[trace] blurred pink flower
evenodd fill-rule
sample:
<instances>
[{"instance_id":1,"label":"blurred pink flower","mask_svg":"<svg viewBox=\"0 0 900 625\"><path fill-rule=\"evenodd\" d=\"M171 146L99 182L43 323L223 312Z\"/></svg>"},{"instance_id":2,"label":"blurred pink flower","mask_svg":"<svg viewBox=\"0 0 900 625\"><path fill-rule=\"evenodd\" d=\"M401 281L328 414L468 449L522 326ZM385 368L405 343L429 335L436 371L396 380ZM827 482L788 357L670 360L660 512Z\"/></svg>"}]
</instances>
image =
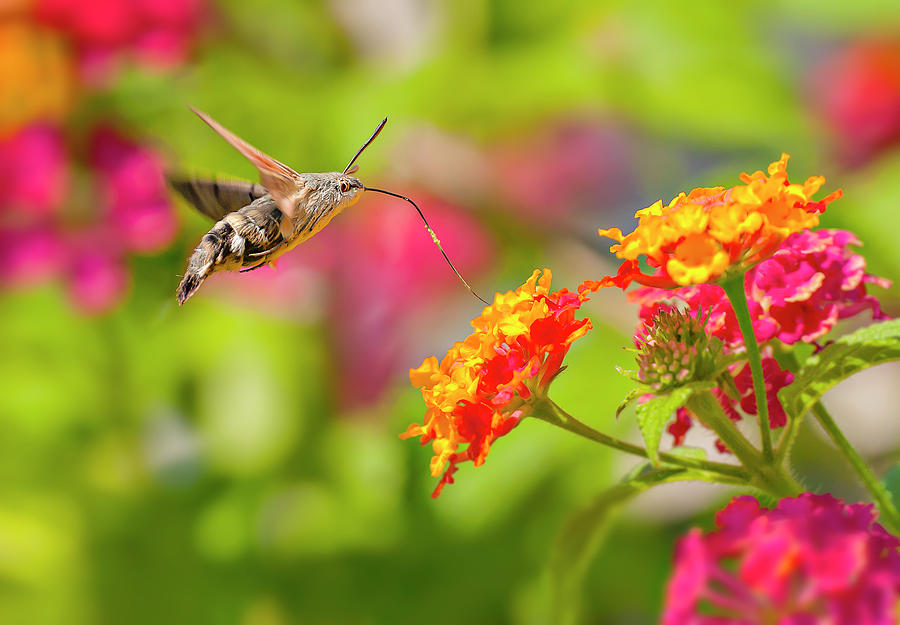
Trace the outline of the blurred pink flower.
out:
<instances>
[{"instance_id":1,"label":"blurred pink flower","mask_svg":"<svg viewBox=\"0 0 900 625\"><path fill-rule=\"evenodd\" d=\"M496 172L493 178L498 190L512 209L541 224L557 225L560 219L564 220L580 210L597 210L597 206L609 205L621 195L627 187L630 169L626 158L628 151L627 139L617 127L584 120L569 120L555 125L543 133L525 141L518 140L496 149L494 160Z\"/></svg>"},{"instance_id":2,"label":"blurred pink flower","mask_svg":"<svg viewBox=\"0 0 900 625\"><path fill-rule=\"evenodd\" d=\"M0 228L0 287L21 287L40 283L58 276L66 262L66 246L61 237L45 224L18 228Z\"/></svg>"},{"instance_id":3,"label":"blurred pink flower","mask_svg":"<svg viewBox=\"0 0 900 625\"><path fill-rule=\"evenodd\" d=\"M12 214L12 221L16 222L27 217L45 217L55 213L68 192L69 172L66 152L61 132L57 128L44 124L33 124L22 128L12 135L0 141L0 188L4 189L0 203L0 214L7 211Z\"/></svg>"},{"instance_id":4,"label":"blurred pink flower","mask_svg":"<svg viewBox=\"0 0 900 625\"><path fill-rule=\"evenodd\" d=\"M86 314L99 314L107 311L120 302L127 288L130 276L124 266L123 261L114 251L104 248L104 241L91 241L91 236L73 246L71 263L68 269L68 286L70 298L77 309Z\"/></svg>"},{"instance_id":5,"label":"blurred pink flower","mask_svg":"<svg viewBox=\"0 0 900 625\"><path fill-rule=\"evenodd\" d=\"M155 153L102 122L90 133L87 156L76 149L82 142L68 140L62 123L75 104L98 84L113 76L111 70L128 56L155 66L174 64L185 59L207 12L207 0L35 0L13 5L11 19L0 24L0 48L4 52L0 75L7 88L5 114L0 121L0 184L4 191L0 204L0 287L24 286L55 277L64 278L74 305L87 313L98 313L118 303L128 284L126 253L159 251L174 239L177 222L168 200L161 159ZM85 170L84 183L72 188L69 172ZM75 65L82 69L79 94L75 94Z\"/></svg>"},{"instance_id":6,"label":"blurred pink flower","mask_svg":"<svg viewBox=\"0 0 900 625\"><path fill-rule=\"evenodd\" d=\"M3 221L0 227L0 286L25 286L56 277L64 277L74 306L85 313L97 314L119 303L129 282L125 264L125 253L158 251L171 243L177 228L175 214L168 202L161 159L150 150L107 126L99 126L91 134L87 164L97 187L92 193L73 200L69 197L69 160L60 131L48 126L36 125L24 129L0 145L0 183L10 190L0 207Z\"/></svg>"},{"instance_id":7,"label":"blurred pink flower","mask_svg":"<svg viewBox=\"0 0 900 625\"><path fill-rule=\"evenodd\" d=\"M895 625L897 617L896 608L900 594L900 541L876 523L873 505L860 504L847 505L832 496L807 493L781 500L775 509L761 508L754 498L746 496L736 498L716 515L717 530L704 535L699 529L692 529L677 545L674 571L668 585L662 621L664 625L755 625L766 623L801 625L814 624Z\"/></svg>"},{"instance_id":8,"label":"blurred pink flower","mask_svg":"<svg viewBox=\"0 0 900 625\"><path fill-rule=\"evenodd\" d=\"M125 247L136 252L148 252L157 251L167 246L175 236L177 225L175 214L168 201L162 162L152 151L122 136L112 129L106 126L95 129L91 140L90 159L94 167L112 225L122 238Z\"/></svg>"},{"instance_id":9,"label":"blurred pink flower","mask_svg":"<svg viewBox=\"0 0 900 625\"><path fill-rule=\"evenodd\" d=\"M900 142L900 40L865 40L852 43L815 68L811 91L814 104L831 128L836 137L841 156L849 165L857 165Z\"/></svg>"},{"instance_id":10,"label":"blurred pink flower","mask_svg":"<svg viewBox=\"0 0 900 625\"><path fill-rule=\"evenodd\" d=\"M182 62L187 56L208 9L204 0L36 0L35 14L39 21L62 32L71 39L81 61L83 78L89 83L102 82L115 67L122 53L131 51L139 61L155 67L168 67Z\"/></svg>"},{"instance_id":11,"label":"blurred pink flower","mask_svg":"<svg viewBox=\"0 0 900 625\"><path fill-rule=\"evenodd\" d=\"M435 305L451 296L470 297L446 263L412 208L403 201L381 196L366 197L364 208L342 222L340 254L334 267L334 286L331 316L335 321L332 327L342 374L339 395L351 407L376 400L392 378L407 371L409 350L416 339L410 336L408 326L420 316L434 311ZM440 238L445 249L461 273L470 280L478 269L485 267L491 255L491 241L479 223L460 209L424 192L404 190L404 194L414 197Z\"/></svg>"}]
</instances>

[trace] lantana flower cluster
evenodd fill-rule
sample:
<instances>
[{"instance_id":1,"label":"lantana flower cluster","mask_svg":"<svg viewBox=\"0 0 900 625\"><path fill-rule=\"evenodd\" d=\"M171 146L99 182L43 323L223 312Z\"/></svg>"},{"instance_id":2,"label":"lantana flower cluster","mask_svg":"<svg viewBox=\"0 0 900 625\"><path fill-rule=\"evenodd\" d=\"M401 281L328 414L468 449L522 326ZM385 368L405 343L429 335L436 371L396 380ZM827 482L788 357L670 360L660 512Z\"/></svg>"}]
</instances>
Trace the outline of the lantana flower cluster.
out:
<instances>
[{"instance_id":1,"label":"lantana flower cluster","mask_svg":"<svg viewBox=\"0 0 900 625\"><path fill-rule=\"evenodd\" d=\"M431 442L435 454L431 461L431 474L436 477L444 473L432 496L437 497L445 485L452 482L459 463L472 460L476 467L483 463L493 442L513 429L531 409L533 399L545 395L550 384L561 371L564 358L573 342L586 334L591 327L590 319L576 319L575 313L598 286L596 282L586 282L575 291L550 291L551 271L547 268L541 273L537 269L521 287L503 294L497 293L493 303L471 322L475 331L463 341L453 345L440 363L435 356L428 357L419 368L409 371L412 385L421 388L426 407L424 424L411 424L402 437L421 437L422 444Z\"/></svg>"},{"instance_id":2,"label":"lantana flower cluster","mask_svg":"<svg viewBox=\"0 0 900 625\"><path fill-rule=\"evenodd\" d=\"M837 322L869 310L874 320L886 319L877 298L867 293L867 285L889 288L891 282L867 273L865 259L850 248L861 244L852 233L840 230L807 230L789 236L771 257L750 268L745 279L745 289L757 342L766 343L776 339L787 346L802 342L813 343L821 339L836 326ZM707 314L706 332L722 340L729 353L743 350L743 340L736 315L722 287L714 284L700 284L668 290L644 286L628 295L640 304L641 323L636 336L660 313L683 305L690 312ZM784 410L777 396L778 392L793 381L793 375L781 368L773 357L764 355L762 359L771 426L782 427L786 421ZM737 405L745 414L757 414L749 365L734 366L734 380L741 398L734 398L719 390L715 393L727 414L735 421L741 418ZM688 409L681 408L669 429L677 446L681 444L693 421Z\"/></svg>"},{"instance_id":3,"label":"lantana flower cluster","mask_svg":"<svg viewBox=\"0 0 900 625\"><path fill-rule=\"evenodd\" d=\"M766 344L776 340L785 345L818 341L841 320L867 310L877 319L884 318L876 298L867 293L868 285L888 286L890 282L867 273L865 259L850 248L860 242L848 231L812 229L829 203L842 195L837 190L819 200L815 198L825 179L816 175L799 184L789 182L786 167L790 155L784 154L766 170L741 175L741 186L702 188L678 196L665 207L659 202L636 213L639 223L628 236L615 229L599 231L619 242L610 249L623 260L616 275L582 285L576 301L579 306L586 291L610 285L626 289L633 281L645 285L630 295L641 304L641 324L636 334L640 367L636 379L657 395L693 379L702 359L715 361L704 375L726 383L711 391L731 421L759 413L750 363L738 359L722 377L717 355L741 355L744 351L744 338L732 305L718 281L743 280L756 341L764 345L761 367L770 427L783 427L788 419L777 393L793 381L793 374L781 368ZM516 425L534 388L523 382L539 375L533 351L510 348L531 326L519 320L520 310L506 302L506 294L473 323L477 332L451 350L440 365L432 357L410 375L414 385L422 388L428 410L424 426L412 425L403 437L422 436L423 442L434 441L433 475L438 476L446 464L450 465L436 492L450 480L459 460L483 461L492 441ZM677 444L683 443L694 416L682 405L668 427ZM704 327L687 338L676 330L659 333L662 316L693 326L702 318ZM519 298L537 293L531 280L514 294ZM546 362L560 364L564 350L557 349ZM641 256L654 270L651 274L641 271ZM457 451L461 442L472 443L464 452ZM686 305L687 313L679 317L677 311ZM721 441L716 441L720 451L728 451Z\"/></svg>"},{"instance_id":4,"label":"lantana flower cluster","mask_svg":"<svg viewBox=\"0 0 900 625\"><path fill-rule=\"evenodd\" d=\"M599 234L617 241L610 249L623 261L616 275L605 278L603 284L627 288L633 281L648 286L668 288L714 282L727 273L738 273L769 257L787 237L796 232L818 225L819 214L842 193L838 190L819 200L812 199L825 182L823 176L810 177L803 184L789 183L786 168L789 155L783 154L780 160L769 165L768 174L761 171L740 175L744 184L732 187L697 188L687 194L681 193L666 206L660 201L636 213L639 223L632 233L625 235L617 228L599 230ZM651 274L642 273L639 260L642 255L655 271Z\"/></svg>"},{"instance_id":5,"label":"lantana flower cluster","mask_svg":"<svg viewBox=\"0 0 900 625\"><path fill-rule=\"evenodd\" d=\"M835 327L838 321L869 310L875 320L886 319L877 298L867 293L867 285L889 288L890 281L867 273L865 258L849 249L862 244L854 234L841 230L816 230L796 233L787 238L772 256L749 270L744 284L756 337L761 344L774 339L791 346L799 341L811 343L819 340ZM666 300L680 300L691 310L708 312L707 331L733 348L740 347L743 341L736 317L722 287L714 284L701 284L669 290L654 288L641 288L630 293L631 299L640 303L640 316L642 323L647 323L659 310L667 308Z\"/></svg>"},{"instance_id":6,"label":"lantana flower cluster","mask_svg":"<svg viewBox=\"0 0 900 625\"><path fill-rule=\"evenodd\" d=\"M629 296L640 304L640 324L635 336L638 371L630 374L638 385L620 405L620 409L639 397L638 420L647 449L614 439L580 422L557 406L547 421L606 445L649 459L630 474L624 492L673 479L697 479L746 484L781 499L774 509L763 509L753 497L738 497L716 516L717 530L705 535L695 528L679 544L663 617L664 625L854 624L895 625L900 601L900 540L876 524L873 505L847 505L831 496L808 494L783 466L790 435L773 446L770 427L786 426L788 418L777 392L793 382L794 374L780 367L775 354L803 342L818 348L837 322L868 310L876 321L886 318L868 286L888 287L890 282L867 273L865 259L850 248L861 244L853 234L840 230L813 230L827 204L841 195L839 191L814 199L825 179L814 176L801 185L788 182L785 155L767 171L742 176L743 186L700 189L679 196L664 208L661 202L637 213L638 227L626 236L617 229L599 231L619 242L611 248L623 261L616 275L582 285L576 293L549 291L549 271L537 282L537 271L526 285L497 299L473 324L477 332L453 347L440 365L432 357L410 375L414 385L421 387L428 408L425 425L413 424L404 436L419 436L434 443L433 475L450 465L435 493L451 480L458 461L482 462L492 441L511 430L540 398L547 405L546 386L558 372L569 345L590 327L590 321L573 319L587 291L606 286L644 285ZM676 419L668 428L680 445L695 417L720 435L719 449L734 452L741 466L658 452L660 433L674 411ZM882 486L821 405L812 411L872 495L891 527L900 527L900 515ZM733 425L743 414L759 414L761 445L757 447ZM880 328L872 349L877 347L896 327ZM642 259L652 270L643 272Z\"/></svg>"},{"instance_id":7,"label":"lantana flower cluster","mask_svg":"<svg viewBox=\"0 0 900 625\"><path fill-rule=\"evenodd\" d=\"M895 625L900 594L900 541L875 522L876 514L871 504L846 504L831 496L806 493L779 501L775 509L765 509L751 496L738 497L716 515L716 530L707 534L693 528L677 545L674 572L669 582L662 621L664 625L757 625L761 623L813 623Z\"/></svg>"}]
</instances>

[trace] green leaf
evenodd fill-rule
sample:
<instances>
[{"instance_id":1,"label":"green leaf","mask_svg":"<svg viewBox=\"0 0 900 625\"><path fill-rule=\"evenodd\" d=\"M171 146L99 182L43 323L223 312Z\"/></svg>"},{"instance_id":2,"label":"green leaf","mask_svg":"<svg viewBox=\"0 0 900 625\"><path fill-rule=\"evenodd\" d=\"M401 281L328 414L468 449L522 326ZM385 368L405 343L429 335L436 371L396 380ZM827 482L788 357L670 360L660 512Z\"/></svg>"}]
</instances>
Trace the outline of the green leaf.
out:
<instances>
[{"instance_id":1,"label":"green leaf","mask_svg":"<svg viewBox=\"0 0 900 625\"><path fill-rule=\"evenodd\" d=\"M578 623L581 583L589 565L601 545L611 518L622 505L653 485L667 482L692 479L693 470L677 468L664 468L651 470L625 482L620 483L601 493L588 505L579 510L569 518L558 535L549 559L548 571L553 589L552 612L554 622L562 624Z\"/></svg>"},{"instance_id":2,"label":"green leaf","mask_svg":"<svg viewBox=\"0 0 900 625\"><path fill-rule=\"evenodd\" d=\"M643 394L647 393L648 389L644 387L635 387L626 395L618 405L615 413L617 420L620 415L632 402Z\"/></svg>"},{"instance_id":3,"label":"green leaf","mask_svg":"<svg viewBox=\"0 0 900 625\"><path fill-rule=\"evenodd\" d=\"M638 405L636 409L638 425L645 441L649 458L654 467L660 467L659 454L658 450L663 430L677 409L685 404L690 397L697 389L693 386L683 386L675 389L666 395L656 397L644 403Z\"/></svg>"},{"instance_id":4,"label":"green leaf","mask_svg":"<svg viewBox=\"0 0 900 625\"><path fill-rule=\"evenodd\" d=\"M780 392L779 396L788 413L794 418L799 418L811 409L814 403L829 389L850 376L872 366L889 361L900 360L900 320L892 320L870 325L840 338L817 353L810 356L795 376L794 382Z\"/></svg>"}]
</instances>

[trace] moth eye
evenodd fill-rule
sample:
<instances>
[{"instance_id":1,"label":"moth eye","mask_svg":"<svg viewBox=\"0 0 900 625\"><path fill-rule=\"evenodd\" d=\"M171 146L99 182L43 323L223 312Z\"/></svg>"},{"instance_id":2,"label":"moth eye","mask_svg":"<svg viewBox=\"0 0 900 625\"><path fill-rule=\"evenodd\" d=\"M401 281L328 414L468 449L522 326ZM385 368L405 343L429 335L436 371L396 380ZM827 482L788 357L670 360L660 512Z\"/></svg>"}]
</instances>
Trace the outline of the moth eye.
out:
<instances>
[{"instance_id":1,"label":"moth eye","mask_svg":"<svg viewBox=\"0 0 900 625\"><path fill-rule=\"evenodd\" d=\"M340 184L340 189L341 193L347 193L350 189L350 183L346 181L341 181Z\"/></svg>"}]
</instances>

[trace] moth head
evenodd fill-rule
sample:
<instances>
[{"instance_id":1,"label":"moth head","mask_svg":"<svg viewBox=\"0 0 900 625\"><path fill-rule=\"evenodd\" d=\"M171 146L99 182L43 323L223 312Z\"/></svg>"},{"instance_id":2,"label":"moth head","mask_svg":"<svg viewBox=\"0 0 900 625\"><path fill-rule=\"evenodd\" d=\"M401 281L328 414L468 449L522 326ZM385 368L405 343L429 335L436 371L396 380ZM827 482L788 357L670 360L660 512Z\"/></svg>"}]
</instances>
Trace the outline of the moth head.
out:
<instances>
[{"instance_id":1,"label":"moth head","mask_svg":"<svg viewBox=\"0 0 900 625\"><path fill-rule=\"evenodd\" d=\"M348 174L337 174L335 181L335 189L341 199L341 203L346 206L355 202L359 193L365 189L364 185L359 179Z\"/></svg>"}]
</instances>

